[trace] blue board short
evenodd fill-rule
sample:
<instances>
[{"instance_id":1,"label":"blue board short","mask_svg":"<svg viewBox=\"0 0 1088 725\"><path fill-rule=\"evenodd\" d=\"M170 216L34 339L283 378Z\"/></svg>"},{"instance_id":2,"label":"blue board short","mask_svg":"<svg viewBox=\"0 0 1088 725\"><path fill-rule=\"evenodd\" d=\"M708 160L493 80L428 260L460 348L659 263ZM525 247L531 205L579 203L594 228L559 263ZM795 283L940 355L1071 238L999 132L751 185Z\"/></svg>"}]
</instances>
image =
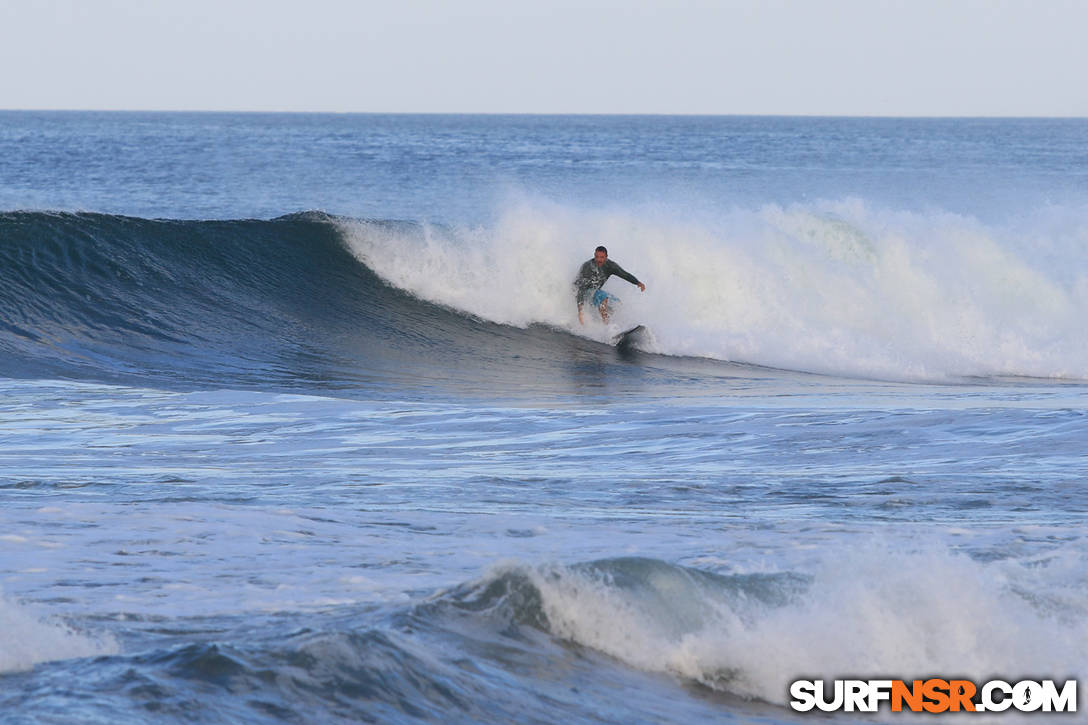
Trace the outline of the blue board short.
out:
<instances>
[{"instance_id":1,"label":"blue board short","mask_svg":"<svg viewBox=\"0 0 1088 725\"><path fill-rule=\"evenodd\" d=\"M619 302L619 298L600 289L594 291L592 299L592 304L596 307L600 307L606 300L610 305L613 303Z\"/></svg>"}]
</instances>

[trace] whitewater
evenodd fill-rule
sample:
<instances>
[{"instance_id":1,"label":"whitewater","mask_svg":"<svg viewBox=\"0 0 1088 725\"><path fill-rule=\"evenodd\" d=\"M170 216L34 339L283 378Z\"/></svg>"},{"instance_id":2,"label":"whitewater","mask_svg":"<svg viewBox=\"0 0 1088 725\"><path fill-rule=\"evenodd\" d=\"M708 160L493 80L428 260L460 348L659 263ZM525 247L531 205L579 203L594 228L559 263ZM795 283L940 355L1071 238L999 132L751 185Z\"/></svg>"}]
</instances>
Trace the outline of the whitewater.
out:
<instances>
[{"instance_id":1,"label":"whitewater","mask_svg":"<svg viewBox=\"0 0 1088 725\"><path fill-rule=\"evenodd\" d=\"M572 313L570 260L582 259L598 240L614 241L655 287L646 298L614 281L608 287L621 296L623 321L647 324L655 333L652 352L738 361L778 368L866 378L939 381L970 376L1013 376L1088 380L1088 340L1080 334L1081 314L1088 306L1088 238L1082 217L1016 220L1032 229L987 226L974 219L950 213L919 214L876 209L856 198L838 202L728 210L717 219L680 220L653 210L591 211L525 202L502 213L493 226L448 229L428 225L409 234L358 221L341 222L353 253L384 278L420 297L499 323L523 327L537 322L581 334Z\"/></svg>"},{"instance_id":2,"label":"whitewater","mask_svg":"<svg viewBox=\"0 0 1088 725\"><path fill-rule=\"evenodd\" d=\"M851 119L0 112L0 721L5 723L200 722L802 722L813 717L789 709L789 684L797 679L923 678L1083 680L1088 649L1088 540L1085 535L1088 422L1088 122L1072 119ZM615 277L604 288L621 299L614 321L578 323L572 280L598 243L647 285L645 293ZM637 351L616 351L610 338L635 323L650 328ZM889 711L832 715L835 722L884 723L918 719ZM1077 721L1078 716L1006 713L974 722Z\"/></svg>"}]
</instances>

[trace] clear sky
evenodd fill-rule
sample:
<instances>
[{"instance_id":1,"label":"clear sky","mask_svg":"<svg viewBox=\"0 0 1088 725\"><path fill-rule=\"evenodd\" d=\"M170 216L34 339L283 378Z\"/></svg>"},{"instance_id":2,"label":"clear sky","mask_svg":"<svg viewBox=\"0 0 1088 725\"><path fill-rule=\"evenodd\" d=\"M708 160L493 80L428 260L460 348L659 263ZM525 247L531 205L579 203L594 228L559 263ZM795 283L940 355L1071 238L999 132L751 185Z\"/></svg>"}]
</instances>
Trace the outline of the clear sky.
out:
<instances>
[{"instance_id":1,"label":"clear sky","mask_svg":"<svg viewBox=\"0 0 1088 725\"><path fill-rule=\"evenodd\" d=\"M0 108L424 112L799 114L821 115L1088 116L1088 0L135 0L0 0Z\"/></svg>"}]
</instances>

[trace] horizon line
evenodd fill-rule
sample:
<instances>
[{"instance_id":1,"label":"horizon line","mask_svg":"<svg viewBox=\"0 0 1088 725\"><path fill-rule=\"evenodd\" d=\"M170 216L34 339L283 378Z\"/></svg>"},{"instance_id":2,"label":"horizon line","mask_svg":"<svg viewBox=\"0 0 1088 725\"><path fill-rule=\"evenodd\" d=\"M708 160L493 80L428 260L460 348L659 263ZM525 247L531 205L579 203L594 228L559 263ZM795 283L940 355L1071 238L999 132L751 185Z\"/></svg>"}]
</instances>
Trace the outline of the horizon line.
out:
<instances>
[{"instance_id":1,"label":"horizon line","mask_svg":"<svg viewBox=\"0 0 1088 725\"><path fill-rule=\"evenodd\" d=\"M1088 115L1042 115L939 114L819 113L766 113L744 112L717 113L709 112L675 112L513 111L366 111L223 109L203 108L193 109L141 108L8 108L0 107L1 113L117 113L196 114L311 115L430 116L516 116L561 117L662 117L781 118L846 119L983 120L1086 120Z\"/></svg>"}]
</instances>

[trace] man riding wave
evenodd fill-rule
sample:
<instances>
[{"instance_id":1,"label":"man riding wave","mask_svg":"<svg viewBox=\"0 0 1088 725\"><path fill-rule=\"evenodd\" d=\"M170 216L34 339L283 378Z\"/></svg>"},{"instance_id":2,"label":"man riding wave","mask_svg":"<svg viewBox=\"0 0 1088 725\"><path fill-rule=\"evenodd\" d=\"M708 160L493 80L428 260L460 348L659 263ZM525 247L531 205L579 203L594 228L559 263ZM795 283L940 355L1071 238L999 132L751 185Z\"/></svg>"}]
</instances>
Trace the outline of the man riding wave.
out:
<instances>
[{"instance_id":1,"label":"man riding wave","mask_svg":"<svg viewBox=\"0 0 1088 725\"><path fill-rule=\"evenodd\" d=\"M578 310L579 322L584 325L585 321L583 311L584 305L588 302L596 306L605 324L609 321L611 301L618 301L617 298L601 289L609 277L613 274L639 287L640 291L645 291L645 285L615 262L609 259L607 250L603 245L595 248L594 257L583 264L574 283Z\"/></svg>"}]
</instances>

